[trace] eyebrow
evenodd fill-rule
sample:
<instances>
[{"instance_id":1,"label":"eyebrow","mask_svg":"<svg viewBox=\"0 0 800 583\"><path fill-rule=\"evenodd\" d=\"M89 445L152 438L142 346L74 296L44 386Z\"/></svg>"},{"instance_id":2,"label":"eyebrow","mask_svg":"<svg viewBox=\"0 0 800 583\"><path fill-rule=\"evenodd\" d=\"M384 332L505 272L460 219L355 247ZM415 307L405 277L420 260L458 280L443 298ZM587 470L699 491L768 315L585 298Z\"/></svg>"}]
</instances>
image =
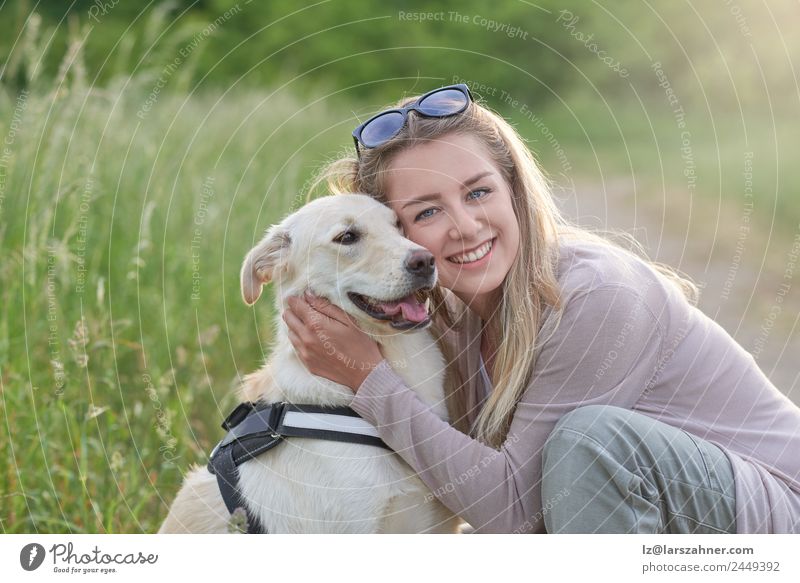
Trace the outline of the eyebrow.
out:
<instances>
[{"instance_id":1,"label":"eyebrow","mask_svg":"<svg viewBox=\"0 0 800 583\"><path fill-rule=\"evenodd\" d=\"M400 208L403 209L411 205L420 203L439 198L441 194L439 192L426 194L409 201ZM484 171L477 174L463 182L463 186L470 186L486 176L493 174L493 171Z\"/></svg>"}]
</instances>

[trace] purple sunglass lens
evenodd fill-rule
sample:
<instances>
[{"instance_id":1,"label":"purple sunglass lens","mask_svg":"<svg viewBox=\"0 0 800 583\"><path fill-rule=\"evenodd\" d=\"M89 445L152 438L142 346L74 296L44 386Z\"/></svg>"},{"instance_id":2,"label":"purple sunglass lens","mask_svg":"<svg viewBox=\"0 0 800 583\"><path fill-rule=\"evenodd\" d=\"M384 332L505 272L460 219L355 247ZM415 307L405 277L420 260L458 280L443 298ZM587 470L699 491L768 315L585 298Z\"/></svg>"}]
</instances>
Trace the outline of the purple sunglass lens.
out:
<instances>
[{"instance_id":1,"label":"purple sunglass lens","mask_svg":"<svg viewBox=\"0 0 800 583\"><path fill-rule=\"evenodd\" d=\"M468 99L466 95L460 91L451 89L437 92L427 97L418 104L418 108L424 115L441 116L456 113L466 106Z\"/></svg>"},{"instance_id":2,"label":"purple sunglass lens","mask_svg":"<svg viewBox=\"0 0 800 583\"><path fill-rule=\"evenodd\" d=\"M395 134L403 127L404 117L400 112L389 112L374 119L364 127L361 133L361 141L366 147L371 148L376 147L390 138Z\"/></svg>"}]
</instances>

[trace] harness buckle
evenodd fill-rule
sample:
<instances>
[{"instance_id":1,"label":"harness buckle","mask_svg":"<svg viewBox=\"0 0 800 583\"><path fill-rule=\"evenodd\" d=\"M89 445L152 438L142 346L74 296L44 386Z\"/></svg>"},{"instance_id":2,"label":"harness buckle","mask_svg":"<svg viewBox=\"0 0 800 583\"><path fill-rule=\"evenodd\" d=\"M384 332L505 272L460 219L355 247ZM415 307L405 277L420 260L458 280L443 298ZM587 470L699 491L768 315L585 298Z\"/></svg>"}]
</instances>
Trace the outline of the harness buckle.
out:
<instances>
[{"instance_id":1,"label":"harness buckle","mask_svg":"<svg viewBox=\"0 0 800 583\"><path fill-rule=\"evenodd\" d=\"M230 431L245 419L255 408L254 404L249 402L245 402L239 404L225 419L221 425L223 429Z\"/></svg>"}]
</instances>

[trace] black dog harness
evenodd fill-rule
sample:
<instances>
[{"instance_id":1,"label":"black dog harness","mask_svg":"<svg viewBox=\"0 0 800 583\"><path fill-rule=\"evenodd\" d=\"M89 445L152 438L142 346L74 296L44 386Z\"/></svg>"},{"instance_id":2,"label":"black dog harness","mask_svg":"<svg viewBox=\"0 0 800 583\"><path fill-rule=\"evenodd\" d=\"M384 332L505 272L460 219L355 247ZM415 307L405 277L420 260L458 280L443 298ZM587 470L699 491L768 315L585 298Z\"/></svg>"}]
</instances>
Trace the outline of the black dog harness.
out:
<instances>
[{"instance_id":1,"label":"black dog harness","mask_svg":"<svg viewBox=\"0 0 800 583\"><path fill-rule=\"evenodd\" d=\"M281 443L287 437L304 437L377 446L392 450L379 436L376 429L348 406L328 407L282 403L265 404L241 403L226 419L221 427L229 431L211 452L208 470L217 477L219 489L228 510L232 514L238 508L242 508L247 516L247 533L267 533L258 520L247 507L238 489L238 466Z\"/></svg>"}]
</instances>

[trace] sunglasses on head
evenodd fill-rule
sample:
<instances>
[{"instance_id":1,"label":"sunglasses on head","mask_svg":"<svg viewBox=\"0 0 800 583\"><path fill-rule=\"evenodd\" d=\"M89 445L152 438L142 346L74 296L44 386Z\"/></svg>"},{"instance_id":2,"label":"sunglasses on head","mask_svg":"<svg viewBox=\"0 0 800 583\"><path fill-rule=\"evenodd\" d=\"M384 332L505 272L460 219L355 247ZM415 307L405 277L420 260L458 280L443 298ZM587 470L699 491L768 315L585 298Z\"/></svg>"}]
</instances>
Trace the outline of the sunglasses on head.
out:
<instances>
[{"instance_id":1,"label":"sunglasses on head","mask_svg":"<svg viewBox=\"0 0 800 583\"><path fill-rule=\"evenodd\" d=\"M464 83L439 88L428 92L412 103L402 108L385 110L370 118L354 129L353 134L356 151L360 158L360 151L359 144L365 148L374 148L386 142L396 135L405 126L409 111L414 111L418 114L425 117L447 117L463 112L473 100L468 86Z\"/></svg>"}]
</instances>

